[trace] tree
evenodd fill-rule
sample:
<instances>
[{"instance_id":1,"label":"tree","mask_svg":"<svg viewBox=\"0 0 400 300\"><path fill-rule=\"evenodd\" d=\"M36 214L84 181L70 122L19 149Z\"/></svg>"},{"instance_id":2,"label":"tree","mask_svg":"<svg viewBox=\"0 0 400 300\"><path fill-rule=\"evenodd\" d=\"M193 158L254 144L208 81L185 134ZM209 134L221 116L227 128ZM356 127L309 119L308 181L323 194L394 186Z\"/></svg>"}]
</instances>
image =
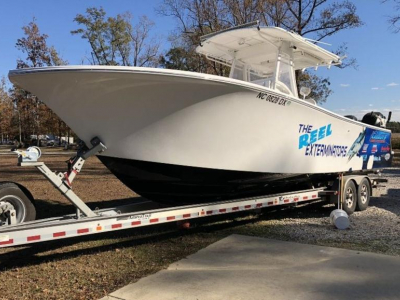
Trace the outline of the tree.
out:
<instances>
[{"instance_id":1,"label":"tree","mask_svg":"<svg viewBox=\"0 0 400 300\"><path fill-rule=\"evenodd\" d=\"M198 72L202 71L203 66L199 64L200 61L183 47L174 47L169 50L165 55L160 58L160 63L162 67L169 69L175 69L187 71Z\"/></svg>"},{"instance_id":2,"label":"tree","mask_svg":"<svg viewBox=\"0 0 400 300\"><path fill-rule=\"evenodd\" d=\"M11 98L13 102L14 114L14 125L17 124L21 132L20 139L28 140L33 135L39 137L40 134L60 132L61 128L65 131L67 130L65 123L60 120L43 102L34 95L29 92L24 90L17 86L13 86L10 93ZM45 34L41 34L35 19L27 25L23 27L24 37L17 39L16 48L26 55L26 59L17 59L17 68L43 67L44 66L63 65L68 64L58 54L54 47L47 46L47 40L48 36ZM39 138L37 140L39 146Z\"/></svg>"},{"instance_id":3,"label":"tree","mask_svg":"<svg viewBox=\"0 0 400 300\"><path fill-rule=\"evenodd\" d=\"M13 129L12 123L13 109L13 105L12 100L9 95L7 91L6 81L4 77L0 80L0 144L7 140L12 139L14 134L16 133Z\"/></svg>"},{"instance_id":4,"label":"tree","mask_svg":"<svg viewBox=\"0 0 400 300\"><path fill-rule=\"evenodd\" d=\"M393 133L399 133L400 131L400 122L391 121L387 123L386 128L390 129L392 132Z\"/></svg>"},{"instance_id":5,"label":"tree","mask_svg":"<svg viewBox=\"0 0 400 300\"><path fill-rule=\"evenodd\" d=\"M177 24L178 33L173 46L185 49L187 55L196 56L194 49L200 43L200 36L216 31L250 22L259 19L263 25L280 27L297 33L302 36L307 35L318 41L344 30L359 27L362 23L356 12L356 6L351 1L329 2L325 0L165 0L159 10L159 14L175 17ZM328 78L320 78L315 75L309 74L303 77L297 72L298 81L311 80L310 85L321 87L319 84L323 84L320 91L315 94L317 102L325 102L331 92ZM221 75L227 75L226 69L214 63L204 62L204 58L197 56L198 66L202 66L200 71ZM343 45L337 51L340 55L347 47ZM163 58L173 65L175 62L171 58ZM354 65L356 61L350 60L344 65ZM183 34L188 32L192 34Z\"/></svg>"},{"instance_id":6,"label":"tree","mask_svg":"<svg viewBox=\"0 0 400 300\"><path fill-rule=\"evenodd\" d=\"M17 40L16 46L18 50L20 50L27 55L26 60L17 59L17 68L42 67L50 64L51 59L49 53L46 43L47 35L41 34L34 18L34 20L22 28L24 32L25 36ZM40 107L42 104L35 96L22 90L18 90L14 95L15 106L17 110L20 128L21 126L22 119L27 127L24 132L28 132L31 130L32 134L38 135L38 132L41 131L40 125L42 117Z\"/></svg>"},{"instance_id":7,"label":"tree","mask_svg":"<svg viewBox=\"0 0 400 300\"><path fill-rule=\"evenodd\" d=\"M98 8L92 7L87 9L85 15L79 14L73 20L82 27L70 32L74 35L79 34L84 39L88 40L92 51L89 60L90 64L107 65L144 66L155 66L158 62L160 43L156 38L152 38L150 33L152 28L154 27L154 23L145 16L141 16L136 24L132 26L132 15L129 13L119 14L115 17L106 17L106 12L102 7Z\"/></svg>"},{"instance_id":8,"label":"tree","mask_svg":"<svg viewBox=\"0 0 400 300\"><path fill-rule=\"evenodd\" d=\"M114 38L109 31L109 25L105 19L106 12L101 7L100 9L94 8L88 8L86 16L79 14L75 17L74 21L81 25L82 25L86 28L80 28L70 32L73 34L81 34L81 37L88 40L92 49L92 59L93 63L103 65L116 65L115 58L117 48L112 46L113 38Z\"/></svg>"},{"instance_id":9,"label":"tree","mask_svg":"<svg viewBox=\"0 0 400 300\"><path fill-rule=\"evenodd\" d=\"M297 80L298 87L299 86L309 87L311 90L309 97L315 100L319 98L321 103L321 99L327 99L328 97L332 92L333 91L329 88L330 84L330 83L328 78L322 78L310 73L306 71L299 73Z\"/></svg>"},{"instance_id":10,"label":"tree","mask_svg":"<svg viewBox=\"0 0 400 300\"><path fill-rule=\"evenodd\" d=\"M400 25L399 27L400 19L400 14L398 13L400 10L400 0L384 0L381 2L385 3L389 2L393 2L394 6L394 11L398 12L388 17L388 21L394 32L395 33L399 33L400 31Z\"/></svg>"},{"instance_id":11,"label":"tree","mask_svg":"<svg viewBox=\"0 0 400 300\"><path fill-rule=\"evenodd\" d=\"M154 23L145 16L141 16L138 23L130 30L129 34L131 38L132 52L132 56L133 66L153 66L157 65L159 58L159 53L160 43L154 38L150 40L150 30L154 27Z\"/></svg>"},{"instance_id":12,"label":"tree","mask_svg":"<svg viewBox=\"0 0 400 300\"><path fill-rule=\"evenodd\" d=\"M34 18L33 21L27 26L22 27L24 32L25 36L17 40L16 46L18 50L20 50L27 55L26 60L24 61L20 59L17 60L17 68L41 67L50 64L51 59L49 53L46 43L47 35L45 34L41 34Z\"/></svg>"}]
</instances>

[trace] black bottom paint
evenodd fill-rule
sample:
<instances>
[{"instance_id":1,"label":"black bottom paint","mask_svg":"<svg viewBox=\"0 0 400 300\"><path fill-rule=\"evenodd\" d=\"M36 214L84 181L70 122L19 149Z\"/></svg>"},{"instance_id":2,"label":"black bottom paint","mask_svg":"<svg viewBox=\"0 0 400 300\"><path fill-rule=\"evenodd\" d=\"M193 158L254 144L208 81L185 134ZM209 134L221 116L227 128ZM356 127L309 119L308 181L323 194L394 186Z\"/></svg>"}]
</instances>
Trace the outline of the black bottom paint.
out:
<instances>
[{"instance_id":1,"label":"black bottom paint","mask_svg":"<svg viewBox=\"0 0 400 300\"><path fill-rule=\"evenodd\" d=\"M336 178L337 174L316 174L312 175L302 174L287 174L234 171L192 167L124 159L102 156L97 156L102 162L115 176L136 193L151 200L172 205L177 205L199 203L240 198L307 189L318 186Z\"/></svg>"}]
</instances>

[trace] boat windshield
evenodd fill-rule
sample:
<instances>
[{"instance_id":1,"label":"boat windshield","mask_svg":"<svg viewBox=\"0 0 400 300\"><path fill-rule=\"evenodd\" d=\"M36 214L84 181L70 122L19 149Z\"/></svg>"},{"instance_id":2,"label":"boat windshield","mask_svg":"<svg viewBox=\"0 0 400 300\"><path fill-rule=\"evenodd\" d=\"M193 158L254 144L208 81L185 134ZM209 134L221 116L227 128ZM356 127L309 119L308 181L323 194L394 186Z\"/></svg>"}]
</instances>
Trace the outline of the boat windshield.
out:
<instances>
[{"instance_id":1,"label":"boat windshield","mask_svg":"<svg viewBox=\"0 0 400 300\"><path fill-rule=\"evenodd\" d=\"M272 88L273 78L273 72L268 73L258 70L250 65L246 65L239 61L235 61L231 67L230 78L251 82L260 85L267 87Z\"/></svg>"},{"instance_id":2,"label":"boat windshield","mask_svg":"<svg viewBox=\"0 0 400 300\"><path fill-rule=\"evenodd\" d=\"M276 85L276 89L284 93L297 96L297 88L295 79L295 75L292 61L286 58L280 57L279 60L278 67L277 65L278 73Z\"/></svg>"},{"instance_id":3,"label":"boat windshield","mask_svg":"<svg viewBox=\"0 0 400 300\"><path fill-rule=\"evenodd\" d=\"M275 89L283 93L294 96L297 96L297 89L294 70L292 61L284 55L279 55L275 66L275 70L271 71L271 67L263 69L249 64L246 64L238 60L234 61L231 67L230 78L241 80L264 86L266 87Z\"/></svg>"},{"instance_id":4,"label":"boat windshield","mask_svg":"<svg viewBox=\"0 0 400 300\"><path fill-rule=\"evenodd\" d=\"M245 74L244 70L245 68L245 64L239 61L234 61L234 62L231 68L230 75L229 77L235 79L242 80L246 80L245 78Z\"/></svg>"}]
</instances>

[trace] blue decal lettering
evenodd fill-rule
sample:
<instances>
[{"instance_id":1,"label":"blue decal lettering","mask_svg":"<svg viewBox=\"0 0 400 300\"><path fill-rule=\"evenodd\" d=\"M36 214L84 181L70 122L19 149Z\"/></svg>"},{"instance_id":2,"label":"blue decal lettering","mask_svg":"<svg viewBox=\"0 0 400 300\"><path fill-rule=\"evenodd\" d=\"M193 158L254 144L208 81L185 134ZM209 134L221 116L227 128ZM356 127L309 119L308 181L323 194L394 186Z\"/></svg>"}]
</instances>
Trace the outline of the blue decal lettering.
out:
<instances>
[{"instance_id":1,"label":"blue decal lettering","mask_svg":"<svg viewBox=\"0 0 400 300\"><path fill-rule=\"evenodd\" d=\"M320 127L320 128L318 132L318 140L320 140L324 138L325 137L326 127L327 126L324 126Z\"/></svg>"},{"instance_id":2,"label":"blue decal lettering","mask_svg":"<svg viewBox=\"0 0 400 300\"><path fill-rule=\"evenodd\" d=\"M304 125L303 124L299 124L299 133L301 133L302 128Z\"/></svg>"},{"instance_id":3,"label":"blue decal lettering","mask_svg":"<svg viewBox=\"0 0 400 300\"><path fill-rule=\"evenodd\" d=\"M318 130L313 130L310 134L310 144L312 144L316 142L317 140L317 134Z\"/></svg>"},{"instance_id":4,"label":"blue decal lettering","mask_svg":"<svg viewBox=\"0 0 400 300\"><path fill-rule=\"evenodd\" d=\"M317 129L312 130L314 126L307 124L299 124L299 133L303 133L299 138L299 149L301 149L309 144L312 144L332 134L331 124L326 125L321 127Z\"/></svg>"},{"instance_id":5,"label":"blue decal lettering","mask_svg":"<svg viewBox=\"0 0 400 300\"><path fill-rule=\"evenodd\" d=\"M310 145L307 145L305 151L305 155L308 156L310 155L309 151L310 149Z\"/></svg>"},{"instance_id":6,"label":"blue decal lettering","mask_svg":"<svg viewBox=\"0 0 400 300\"><path fill-rule=\"evenodd\" d=\"M327 127L326 133L326 137L331 135L332 134L331 125L332 124L328 124Z\"/></svg>"},{"instance_id":7,"label":"blue decal lettering","mask_svg":"<svg viewBox=\"0 0 400 300\"><path fill-rule=\"evenodd\" d=\"M299 125L299 133L310 133L313 127L312 125L300 124Z\"/></svg>"},{"instance_id":8,"label":"blue decal lettering","mask_svg":"<svg viewBox=\"0 0 400 300\"><path fill-rule=\"evenodd\" d=\"M299 149L303 149L302 148L309 145L308 140L309 136L308 134L304 134L300 136L299 139Z\"/></svg>"},{"instance_id":9,"label":"blue decal lettering","mask_svg":"<svg viewBox=\"0 0 400 300\"><path fill-rule=\"evenodd\" d=\"M306 146L305 152L305 156L310 156L329 157L346 157L347 153L347 146L336 145L314 144L310 144Z\"/></svg>"},{"instance_id":10,"label":"blue decal lettering","mask_svg":"<svg viewBox=\"0 0 400 300\"><path fill-rule=\"evenodd\" d=\"M315 145L314 144L310 144L310 155L314 155L315 147Z\"/></svg>"}]
</instances>

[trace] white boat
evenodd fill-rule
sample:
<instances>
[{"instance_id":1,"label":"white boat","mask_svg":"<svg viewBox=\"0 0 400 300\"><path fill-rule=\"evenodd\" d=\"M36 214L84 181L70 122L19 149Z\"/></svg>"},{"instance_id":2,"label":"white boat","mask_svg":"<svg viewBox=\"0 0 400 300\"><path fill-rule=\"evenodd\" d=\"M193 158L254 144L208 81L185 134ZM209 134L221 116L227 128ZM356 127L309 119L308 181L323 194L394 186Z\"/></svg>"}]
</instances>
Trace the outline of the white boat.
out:
<instances>
[{"instance_id":1,"label":"white boat","mask_svg":"<svg viewBox=\"0 0 400 300\"><path fill-rule=\"evenodd\" d=\"M338 172L353 173L390 166L392 159L389 130L343 117L316 105L314 100L298 96L294 71L311 67L328 67L340 63L339 57L298 35L279 28L267 27L239 27L203 37L197 52L213 60L231 67L229 78L212 75L166 69L104 66L64 66L11 70L8 76L13 83L34 94L57 114L88 146L93 137L99 137L108 149L98 157L119 179L138 194L157 201L174 203L207 201L242 197L288 189L299 189L300 185L323 184L333 178Z\"/></svg>"}]
</instances>

